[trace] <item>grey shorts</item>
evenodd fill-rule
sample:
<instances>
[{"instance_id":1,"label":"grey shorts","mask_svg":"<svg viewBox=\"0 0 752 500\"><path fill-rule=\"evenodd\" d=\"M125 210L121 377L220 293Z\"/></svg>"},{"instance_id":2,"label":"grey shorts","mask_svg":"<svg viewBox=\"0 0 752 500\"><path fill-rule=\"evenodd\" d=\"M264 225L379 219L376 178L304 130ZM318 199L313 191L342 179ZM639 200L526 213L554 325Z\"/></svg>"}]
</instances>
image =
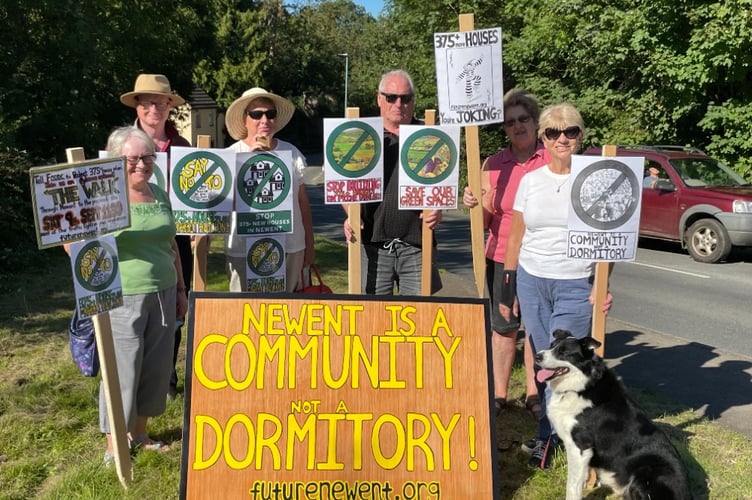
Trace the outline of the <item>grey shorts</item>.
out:
<instances>
[{"instance_id":1,"label":"grey shorts","mask_svg":"<svg viewBox=\"0 0 752 500\"><path fill-rule=\"evenodd\" d=\"M165 411L166 399L173 364L174 336L176 317L176 286L162 291L145 294L123 296L124 305L109 312L120 389L128 431L132 430L137 416L150 417L160 415ZM108 417L103 384L100 384L99 405L99 416L100 430L104 433L110 433L110 424Z\"/></svg>"}]
</instances>

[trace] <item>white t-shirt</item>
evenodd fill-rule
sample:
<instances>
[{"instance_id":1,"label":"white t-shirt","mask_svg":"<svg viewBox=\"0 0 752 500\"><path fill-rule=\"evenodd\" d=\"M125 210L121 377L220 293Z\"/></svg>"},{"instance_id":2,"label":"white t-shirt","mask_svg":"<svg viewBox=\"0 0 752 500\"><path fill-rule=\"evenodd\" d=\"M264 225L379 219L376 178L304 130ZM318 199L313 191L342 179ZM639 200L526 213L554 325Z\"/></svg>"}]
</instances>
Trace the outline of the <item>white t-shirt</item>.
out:
<instances>
[{"instance_id":1,"label":"white t-shirt","mask_svg":"<svg viewBox=\"0 0 752 500\"><path fill-rule=\"evenodd\" d=\"M303 225L302 216L298 198L298 192L303 183L303 172L307 165L304 156L295 146L288 142L276 139L278 145L271 151L276 152L285 150L292 152L293 167L291 174L293 182L292 186L293 202L293 232L286 235L285 252L290 253L301 251L305 249L305 229ZM246 235L237 235L237 221L236 212L233 211L231 217L231 233L225 237L225 254L232 257L244 257L246 249ZM251 152L250 148L244 141L238 141L227 148L239 153Z\"/></svg>"},{"instance_id":2,"label":"white t-shirt","mask_svg":"<svg viewBox=\"0 0 752 500\"><path fill-rule=\"evenodd\" d=\"M571 190L570 174L554 174L547 165L523 175L515 199L513 209L523 214L525 229L519 256L519 264L527 272L535 277L554 279L575 279L589 277L592 273L592 261L575 260L567 258L568 213L570 204Z\"/></svg>"}]
</instances>

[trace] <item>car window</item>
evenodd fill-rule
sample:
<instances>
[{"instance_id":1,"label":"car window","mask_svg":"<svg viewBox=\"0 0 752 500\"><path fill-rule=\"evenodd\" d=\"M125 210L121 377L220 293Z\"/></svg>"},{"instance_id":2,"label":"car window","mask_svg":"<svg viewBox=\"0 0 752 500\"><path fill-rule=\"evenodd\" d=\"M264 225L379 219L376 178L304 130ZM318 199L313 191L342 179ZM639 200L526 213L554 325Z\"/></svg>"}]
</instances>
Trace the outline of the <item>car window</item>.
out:
<instances>
[{"instance_id":1,"label":"car window","mask_svg":"<svg viewBox=\"0 0 752 500\"><path fill-rule=\"evenodd\" d=\"M677 173L688 186L698 187L707 186L728 186L747 185L748 183L737 174L723 164L712 158L684 158L670 160L671 165L673 166Z\"/></svg>"}]
</instances>

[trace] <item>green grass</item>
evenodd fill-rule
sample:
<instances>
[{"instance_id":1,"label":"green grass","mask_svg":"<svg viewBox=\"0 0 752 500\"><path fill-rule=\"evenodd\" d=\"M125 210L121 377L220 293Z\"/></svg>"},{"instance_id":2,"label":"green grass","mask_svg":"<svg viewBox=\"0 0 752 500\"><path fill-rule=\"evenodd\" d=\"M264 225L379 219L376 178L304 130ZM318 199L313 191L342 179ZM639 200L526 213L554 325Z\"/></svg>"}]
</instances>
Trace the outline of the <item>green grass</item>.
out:
<instances>
[{"instance_id":1,"label":"green grass","mask_svg":"<svg viewBox=\"0 0 752 500\"><path fill-rule=\"evenodd\" d=\"M73 296L68 259L59 248L42 252L46 265L16 274L12 282L0 284L0 499L178 499L181 461L181 431L183 420L183 398L179 397L169 405L165 414L150 421L150 435L170 443L172 450L167 454L141 453L134 457L134 480L127 490L122 489L114 470L103 467L104 438L98 431L97 403L98 379L82 378L71 360L67 343L67 325L73 305ZM632 391L633 396L672 438L687 465L695 498L730 499L752 498L752 456L749 439L696 416L690 409L643 391ZM524 408L524 374L518 359L510 389L510 407L496 423L500 461L501 499L537 500L563 498L567 467L562 453L556 456L553 469L547 473L533 471L525 465L526 459L518 445L535 434L535 424ZM346 249L342 244L318 237L316 260L325 282L337 293L347 292ZM212 241L207 290L227 290L221 237ZM586 498L607 498L603 491L595 491Z\"/></svg>"}]
</instances>

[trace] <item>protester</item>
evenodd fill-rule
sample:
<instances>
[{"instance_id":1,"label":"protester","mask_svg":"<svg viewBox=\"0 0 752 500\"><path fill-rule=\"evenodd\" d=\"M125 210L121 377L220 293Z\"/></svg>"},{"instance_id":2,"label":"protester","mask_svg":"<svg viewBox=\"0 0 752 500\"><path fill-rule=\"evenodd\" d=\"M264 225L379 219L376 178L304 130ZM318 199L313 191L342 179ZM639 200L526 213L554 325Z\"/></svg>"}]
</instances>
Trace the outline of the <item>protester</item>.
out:
<instances>
[{"instance_id":1,"label":"protester","mask_svg":"<svg viewBox=\"0 0 752 500\"><path fill-rule=\"evenodd\" d=\"M361 204L362 274L362 289L365 294L392 295L396 286L400 295L421 295L422 255L422 232L424 224L428 229L434 229L441 220L442 214L440 210L431 210L425 218L421 210L399 210L399 200L397 167L399 160L399 127L403 124L421 124L413 117L415 94L414 84L409 74L401 69L383 74L378 89L377 100L384 127L384 184L383 201ZM431 270L432 278L432 294L441 289L441 281L436 263L435 240ZM354 241L349 217L343 224L346 241Z\"/></svg>"},{"instance_id":2,"label":"protester","mask_svg":"<svg viewBox=\"0 0 752 500\"><path fill-rule=\"evenodd\" d=\"M176 318L186 315L188 305L182 273L181 261L175 240L175 223L167 193L149 181L152 176L156 157L154 143L148 135L136 127L129 126L116 129L108 139L107 149L110 157L126 156L126 164L131 224L129 228L115 232L124 305L109 312L122 400L131 446L163 452L170 450L167 444L151 439L147 433L147 418L163 414L166 406L166 395L169 384ZM99 418L100 428L107 438L107 449L104 456L105 463L110 466L114 461L112 440L103 384L99 384Z\"/></svg>"},{"instance_id":3,"label":"protester","mask_svg":"<svg viewBox=\"0 0 752 500\"><path fill-rule=\"evenodd\" d=\"M312 215L308 198L303 181L303 174L306 164L304 156L294 145L273 136L286 126L294 114L295 108L292 102L280 96L257 87L246 91L230 105L225 120L227 129L231 136L238 141L228 148L237 152L290 151L293 159L292 180L293 206L293 231L286 236L285 252L286 268L286 290L293 293L299 286L303 267L312 265L314 260L314 245ZM237 216L233 211L231 225L231 232L225 240L226 263L230 280L230 291L247 291L246 260L246 237L237 234Z\"/></svg>"},{"instance_id":4,"label":"protester","mask_svg":"<svg viewBox=\"0 0 752 500\"><path fill-rule=\"evenodd\" d=\"M546 164L551 157L537 138L538 121L540 109L536 98L528 92L520 89L512 89L504 95L504 130L509 140L509 147L487 158L482 167L481 203L483 208L484 227L489 231L486 246L486 280L491 299L492 354L495 406L497 417L507 405L508 388L516 353L516 342L521 323L519 315L513 314L508 322L501 314L499 307L506 248L512 217L512 207L519 182L523 175ZM543 410L535 380L533 356L529 341L525 335L524 352L526 379L526 406L537 420L543 417ZM473 209L479 202L468 186L464 191L463 203Z\"/></svg>"},{"instance_id":5,"label":"protester","mask_svg":"<svg viewBox=\"0 0 752 500\"><path fill-rule=\"evenodd\" d=\"M566 257L568 215L571 186L570 179L572 155L579 150L586 129L580 113L571 104L565 103L546 107L541 114L539 124L539 135L550 156L549 164L523 175L516 193L500 294L500 311L507 321L521 311L527 333L536 352L548 348L553 341L552 332L558 329L570 330L578 339L591 334L594 266L592 262L570 259ZM550 466L552 453L558 443L558 437L545 416L539 422L538 434L532 443L533 447L529 464L546 470ZM610 309L612 299L609 293L604 306L604 313ZM537 388L549 398L550 394L543 383Z\"/></svg>"},{"instance_id":6,"label":"protester","mask_svg":"<svg viewBox=\"0 0 752 500\"><path fill-rule=\"evenodd\" d=\"M140 74L137 78L132 92L127 92L120 97L121 102L127 106L136 109L137 117L134 125L145 132L151 137L158 152L166 152L169 158L171 146L191 147L190 142L179 134L174 124L168 119L172 108L184 104L184 100L171 89L170 82L164 75L156 74ZM188 290L192 282L193 266L193 258L191 250L191 237L187 235L177 235L176 239L181 259L183 280ZM182 336L181 329L185 319L181 317L176 320L175 339L173 357L173 367L167 396L168 400L173 400L177 394L178 378L176 368L178 354Z\"/></svg>"}]
</instances>

